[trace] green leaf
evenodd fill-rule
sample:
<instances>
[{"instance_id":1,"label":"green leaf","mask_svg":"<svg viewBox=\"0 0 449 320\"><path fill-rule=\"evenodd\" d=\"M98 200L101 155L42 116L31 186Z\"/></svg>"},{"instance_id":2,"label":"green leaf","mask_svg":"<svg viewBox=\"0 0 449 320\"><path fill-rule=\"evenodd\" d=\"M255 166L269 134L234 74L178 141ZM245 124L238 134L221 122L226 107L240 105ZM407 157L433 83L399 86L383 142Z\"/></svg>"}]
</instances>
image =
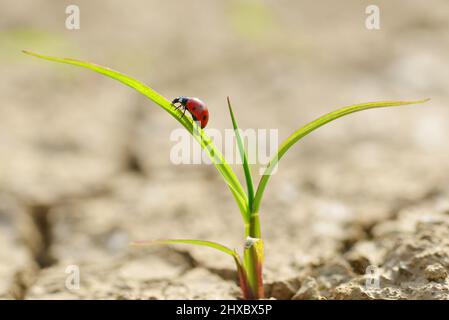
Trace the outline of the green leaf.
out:
<instances>
[{"instance_id":1,"label":"green leaf","mask_svg":"<svg viewBox=\"0 0 449 320\"><path fill-rule=\"evenodd\" d=\"M309 123L296 131L283 142L279 148L276 155L270 161L259 183L256 193L253 206L253 212L258 212L263 195L265 189L271 174L279 161L288 150L297 142L302 138L323 125L334 120L349 114L368 109L386 107L390 107L417 104L426 102L431 99L422 99L424 100L412 101L392 101L372 102L348 106L329 113Z\"/></svg>"},{"instance_id":2,"label":"green leaf","mask_svg":"<svg viewBox=\"0 0 449 320\"><path fill-rule=\"evenodd\" d=\"M236 265L238 275L239 279L239 283L243 294L244 299L252 299L253 297L248 281L247 274L239 256L236 251L229 248L216 242L200 240L190 239L165 239L163 240L137 241L131 243L131 245L136 246L141 246L156 245L160 244L164 245L179 244L191 244L201 246L209 247L220 251L232 256Z\"/></svg>"},{"instance_id":3,"label":"green leaf","mask_svg":"<svg viewBox=\"0 0 449 320\"><path fill-rule=\"evenodd\" d=\"M141 93L164 109L186 128L195 138L206 152L219 172L223 177L234 197L242 214L245 224L249 219L249 211L247 207L247 196L235 174L224 158L220 151L217 149L208 135L188 117L182 117L182 112L174 108L170 101L143 83L129 76L106 67L101 66L93 63L69 58L61 58L48 56L24 50L23 53L36 57L51 61L63 63L83 67L89 69L119 81L127 85Z\"/></svg>"},{"instance_id":4,"label":"green leaf","mask_svg":"<svg viewBox=\"0 0 449 320\"><path fill-rule=\"evenodd\" d=\"M241 136L240 131L236 122L229 97L227 97L228 106L237 142L240 156L242 160L242 163L244 171L247 188L249 205L249 210L251 211L254 195L254 190L253 183L247 156Z\"/></svg>"},{"instance_id":5,"label":"green leaf","mask_svg":"<svg viewBox=\"0 0 449 320\"><path fill-rule=\"evenodd\" d=\"M190 244L209 247L213 248L230 255L233 257L237 256L238 257L237 253L233 250L225 246L215 242L209 241L189 239L164 239L160 240L138 241L131 242L131 245L138 246L156 245L161 244Z\"/></svg>"}]
</instances>

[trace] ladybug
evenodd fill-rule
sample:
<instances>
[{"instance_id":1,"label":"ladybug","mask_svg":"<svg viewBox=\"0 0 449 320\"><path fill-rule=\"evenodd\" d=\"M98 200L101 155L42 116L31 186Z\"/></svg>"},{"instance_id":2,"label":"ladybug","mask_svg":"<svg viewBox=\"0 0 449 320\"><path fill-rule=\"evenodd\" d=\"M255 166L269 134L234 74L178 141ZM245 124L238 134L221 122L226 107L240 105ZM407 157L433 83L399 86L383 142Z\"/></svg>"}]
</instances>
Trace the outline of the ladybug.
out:
<instances>
[{"instance_id":1,"label":"ladybug","mask_svg":"<svg viewBox=\"0 0 449 320\"><path fill-rule=\"evenodd\" d=\"M204 102L197 98L181 96L176 98L171 103L176 106L176 110L180 108L184 111L183 116L187 110L191 114L194 121L199 121L201 125L201 128L205 128L208 122L209 118L209 112Z\"/></svg>"}]
</instances>

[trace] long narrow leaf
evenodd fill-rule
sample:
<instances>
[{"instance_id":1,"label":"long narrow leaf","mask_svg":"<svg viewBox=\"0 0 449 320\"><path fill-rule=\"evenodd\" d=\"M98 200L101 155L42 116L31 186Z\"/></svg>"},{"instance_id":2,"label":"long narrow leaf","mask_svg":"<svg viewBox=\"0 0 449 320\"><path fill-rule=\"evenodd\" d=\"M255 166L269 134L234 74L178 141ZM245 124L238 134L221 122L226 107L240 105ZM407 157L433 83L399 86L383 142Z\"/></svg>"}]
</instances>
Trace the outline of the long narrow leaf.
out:
<instances>
[{"instance_id":1,"label":"long narrow leaf","mask_svg":"<svg viewBox=\"0 0 449 320\"><path fill-rule=\"evenodd\" d=\"M422 99L424 100L412 101L392 101L372 102L348 106L329 113L309 123L292 134L282 143L275 156L271 160L266 169L259 183L253 205L253 212L258 212L265 188L272 173L278 162L287 151L299 140L313 131L327 123L346 115L368 109L386 107L391 107L423 103L431 99Z\"/></svg>"},{"instance_id":2,"label":"long narrow leaf","mask_svg":"<svg viewBox=\"0 0 449 320\"><path fill-rule=\"evenodd\" d=\"M238 254L233 250L225 246L215 242L202 240L188 239L164 239L162 240L137 241L132 242L131 245L136 246L143 246L163 244L169 245L170 244L190 244L209 247L220 251L230 255L233 257L238 257Z\"/></svg>"},{"instance_id":3,"label":"long narrow leaf","mask_svg":"<svg viewBox=\"0 0 449 320\"><path fill-rule=\"evenodd\" d=\"M247 197L237 177L225 160L222 154L218 151L208 135L200 128L188 117L181 117L181 112L176 110L173 106L170 101L143 83L129 76L106 67L101 66L93 63L69 58L63 58L48 56L24 50L23 53L36 57L51 61L63 63L83 67L89 69L119 81L135 89L157 104L169 113L178 121L190 132L206 151L215 166L231 190L238 204L245 222L249 220L247 207ZM200 133L195 135L194 130Z\"/></svg>"},{"instance_id":4,"label":"long narrow leaf","mask_svg":"<svg viewBox=\"0 0 449 320\"><path fill-rule=\"evenodd\" d=\"M247 275L243 265L239 256L236 251L229 248L216 242L200 240L188 239L166 239L162 240L136 241L131 243L131 245L136 246L145 246L163 244L161 245L182 244L191 244L201 246L209 247L220 251L232 256L236 265L238 275L239 279L239 284L241 288L243 295L243 299L252 299L253 295L249 286Z\"/></svg>"},{"instance_id":5,"label":"long narrow leaf","mask_svg":"<svg viewBox=\"0 0 449 320\"><path fill-rule=\"evenodd\" d=\"M230 114L239 150L239 153L241 158L244 171L248 194L249 208L251 212L254 196L254 190L252 178L250 168L248 163L248 159L241 136L240 131L236 122L229 97L227 97L227 100Z\"/></svg>"}]
</instances>

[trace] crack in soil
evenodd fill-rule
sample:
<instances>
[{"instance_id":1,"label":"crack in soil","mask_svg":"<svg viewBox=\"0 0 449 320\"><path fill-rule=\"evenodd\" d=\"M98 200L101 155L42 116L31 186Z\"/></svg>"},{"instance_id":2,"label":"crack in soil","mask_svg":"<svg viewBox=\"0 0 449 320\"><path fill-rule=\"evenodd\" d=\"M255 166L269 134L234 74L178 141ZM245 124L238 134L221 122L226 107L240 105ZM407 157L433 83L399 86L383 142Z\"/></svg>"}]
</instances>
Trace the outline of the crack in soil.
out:
<instances>
[{"instance_id":1,"label":"crack in soil","mask_svg":"<svg viewBox=\"0 0 449 320\"><path fill-rule=\"evenodd\" d=\"M27 266L16 272L9 291L14 299L21 300L25 298L29 289L38 277L40 270L51 266L57 262L57 259L51 254L51 248L53 240L52 231L53 226L49 214L52 207L53 206L41 204L29 205L27 215L28 213L30 229L24 229L26 234L22 234L23 243L30 253L32 260L32 265Z\"/></svg>"},{"instance_id":2,"label":"crack in soil","mask_svg":"<svg viewBox=\"0 0 449 320\"><path fill-rule=\"evenodd\" d=\"M238 284L238 278L236 270L231 269L227 268L216 268L205 265L197 260L189 251L173 248L169 248L174 252L180 255L185 261L188 267L180 274L183 275L191 270L199 267L207 270L213 274L218 276L222 279L227 281L231 280Z\"/></svg>"},{"instance_id":3,"label":"crack in soil","mask_svg":"<svg viewBox=\"0 0 449 320\"><path fill-rule=\"evenodd\" d=\"M32 220L37 231L39 245L32 253L35 260L40 269L46 268L51 266L58 260L54 257L51 252L51 246L53 241L52 228L52 223L49 214L51 206L47 205L35 205L31 207L31 214Z\"/></svg>"},{"instance_id":4,"label":"crack in soil","mask_svg":"<svg viewBox=\"0 0 449 320\"><path fill-rule=\"evenodd\" d=\"M16 272L16 273L9 289L12 298L18 300L24 300L29 288L37 277L38 271L33 268L29 269L24 269Z\"/></svg>"},{"instance_id":5,"label":"crack in soil","mask_svg":"<svg viewBox=\"0 0 449 320\"><path fill-rule=\"evenodd\" d=\"M435 186L431 188L420 197L413 199L399 199L393 207L388 216L388 220L395 220L398 216L400 212L424 202L434 199L444 193L442 187ZM377 221L376 224L381 222L383 221Z\"/></svg>"},{"instance_id":6,"label":"crack in soil","mask_svg":"<svg viewBox=\"0 0 449 320\"><path fill-rule=\"evenodd\" d=\"M436 186L431 188L420 197L415 199L399 199L393 204L391 209L385 218L372 220L364 222L358 221L351 221L347 227L352 227L359 228L360 232L355 237L351 237L341 240L341 246L339 252L343 255L348 252L359 242L363 240L374 240L373 230L376 226L380 224L390 220L392 221L397 219L401 211L411 208L419 204L433 199L437 197L443 193L442 189Z\"/></svg>"}]
</instances>

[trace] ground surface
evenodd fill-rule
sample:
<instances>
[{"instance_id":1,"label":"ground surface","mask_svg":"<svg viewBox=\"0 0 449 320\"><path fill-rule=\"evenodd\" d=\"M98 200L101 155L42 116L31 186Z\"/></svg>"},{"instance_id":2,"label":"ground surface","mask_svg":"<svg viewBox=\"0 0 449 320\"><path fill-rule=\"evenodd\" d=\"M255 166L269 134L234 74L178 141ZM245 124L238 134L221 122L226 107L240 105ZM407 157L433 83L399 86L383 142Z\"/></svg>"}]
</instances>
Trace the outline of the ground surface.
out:
<instances>
[{"instance_id":1,"label":"ground surface","mask_svg":"<svg viewBox=\"0 0 449 320\"><path fill-rule=\"evenodd\" d=\"M407 1L407 5L394 1L377 1L381 8L381 30L369 32L364 26L366 1L345 1L345 6L329 1L251 1L134 1L125 5L120 1L81 1L81 30L69 31L64 28L66 2L24 1L2 1L0 5L0 69L4 80L0 82L0 298L15 299L103 298L108 299L239 299L232 260L208 249L181 246L170 248L129 248L130 240L166 238L196 238L217 241L240 249L243 243L240 213L213 166L174 166L170 161L170 132L179 125L164 112L132 90L88 71L31 59L18 53L24 48L57 55L78 57L104 64L136 76L170 98L181 94L198 96L207 101L212 115L209 126L221 130L231 128L224 97L231 95L239 124L244 128L276 128L282 140L301 125L323 113L348 104L373 100L433 98L426 106L389 110L374 110L344 118L312 134L288 153L270 183L260 212L266 249L266 297L280 299L449 299L449 131L448 120L449 54L448 1ZM66 286L72 266L80 269L80 288L72 290ZM367 270L379 276L374 278L366 277Z\"/></svg>"}]
</instances>

